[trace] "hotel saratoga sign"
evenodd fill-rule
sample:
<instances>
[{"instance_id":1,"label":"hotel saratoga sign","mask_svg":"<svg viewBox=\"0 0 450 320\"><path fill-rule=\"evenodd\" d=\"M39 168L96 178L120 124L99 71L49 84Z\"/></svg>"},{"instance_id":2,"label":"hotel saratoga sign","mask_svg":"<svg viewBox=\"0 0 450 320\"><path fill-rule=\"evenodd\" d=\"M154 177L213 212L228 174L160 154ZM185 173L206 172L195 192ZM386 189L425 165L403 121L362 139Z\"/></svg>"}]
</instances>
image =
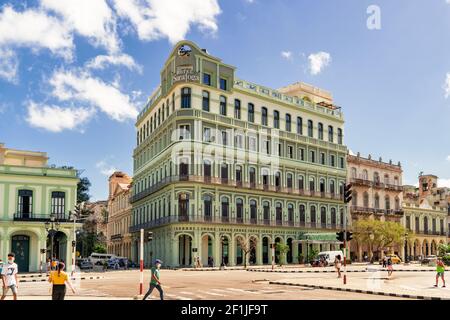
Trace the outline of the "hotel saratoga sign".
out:
<instances>
[{"instance_id":1,"label":"hotel saratoga sign","mask_svg":"<svg viewBox=\"0 0 450 320\"><path fill-rule=\"evenodd\" d=\"M200 73L193 70L193 66L180 66L182 67L177 67L177 70L175 74L173 74L173 83L182 82L200 82Z\"/></svg>"}]
</instances>

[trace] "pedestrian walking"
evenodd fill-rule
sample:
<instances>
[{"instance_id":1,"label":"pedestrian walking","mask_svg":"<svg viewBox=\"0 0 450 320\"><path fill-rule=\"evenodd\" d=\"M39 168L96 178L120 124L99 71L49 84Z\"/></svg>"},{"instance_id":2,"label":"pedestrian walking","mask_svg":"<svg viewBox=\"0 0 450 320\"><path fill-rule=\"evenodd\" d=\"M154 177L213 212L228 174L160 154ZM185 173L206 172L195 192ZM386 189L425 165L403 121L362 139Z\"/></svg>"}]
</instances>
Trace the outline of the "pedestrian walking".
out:
<instances>
[{"instance_id":1,"label":"pedestrian walking","mask_svg":"<svg viewBox=\"0 0 450 320\"><path fill-rule=\"evenodd\" d=\"M445 282L444 275L445 267L443 262L441 258L439 258L437 259L436 268L437 273L436 276L436 283L434 286L434 287L438 287L439 276L441 278L443 282L443 286L441 287L445 288L446 287Z\"/></svg>"},{"instance_id":2,"label":"pedestrian walking","mask_svg":"<svg viewBox=\"0 0 450 320\"><path fill-rule=\"evenodd\" d=\"M338 274L338 278L341 278L341 266L342 268L341 261L341 256L339 255L338 254L335 258L334 265L335 263L335 268Z\"/></svg>"},{"instance_id":3,"label":"pedestrian walking","mask_svg":"<svg viewBox=\"0 0 450 320\"><path fill-rule=\"evenodd\" d=\"M144 300L146 300L151 294L154 288L155 288L159 291L160 295L160 299L164 301L163 296L164 295L160 280L160 268L162 264L161 260L157 259L155 262L155 266L151 268L151 278L149 290L148 290L143 299Z\"/></svg>"},{"instance_id":4,"label":"pedestrian walking","mask_svg":"<svg viewBox=\"0 0 450 320\"><path fill-rule=\"evenodd\" d=\"M392 275L393 271L393 265L392 260L393 259L389 258L388 257L387 262L388 276L390 277Z\"/></svg>"},{"instance_id":5,"label":"pedestrian walking","mask_svg":"<svg viewBox=\"0 0 450 320\"><path fill-rule=\"evenodd\" d=\"M387 256L384 256L382 262L382 267L385 268L386 268L387 264Z\"/></svg>"},{"instance_id":6,"label":"pedestrian walking","mask_svg":"<svg viewBox=\"0 0 450 320\"><path fill-rule=\"evenodd\" d=\"M52 283L52 300L64 300L66 292L66 284L71 289L74 294L76 293L75 289L74 289L66 272L64 272L65 264L60 262L57 267L57 271L52 271L48 279L48 282Z\"/></svg>"},{"instance_id":7,"label":"pedestrian walking","mask_svg":"<svg viewBox=\"0 0 450 320\"><path fill-rule=\"evenodd\" d=\"M0 277L1 277L3 266L3 261L4 260L0 259Z\"/></svg>"},{"instance_id":8,"label":"pedestrian walking","mask_svg":"<svg viewBox=\"0 0 450 320\"><path fill-rule=\"evenodd\" d=\"M50 273L52 268L52 262L50 258L48 258L47 261L46 265L47 267L47 275L48 277Z\"/></svg>"},{"instance_id":9,"label":"pedestrian walking","mask_svg":"<svg viewBox=\"0 0 450 320\"><path fill-rule=\"evenodd\" d=\"M15 253L8 253L8 262L3 266L1 275L3 287L3 292L2 296L0 300L4 300L8 291L11 289L13 296L13 300L17 300L18 281L17 277L18 271L18 265L14 262L15 258Z\"/></svg>"}]
</instances>

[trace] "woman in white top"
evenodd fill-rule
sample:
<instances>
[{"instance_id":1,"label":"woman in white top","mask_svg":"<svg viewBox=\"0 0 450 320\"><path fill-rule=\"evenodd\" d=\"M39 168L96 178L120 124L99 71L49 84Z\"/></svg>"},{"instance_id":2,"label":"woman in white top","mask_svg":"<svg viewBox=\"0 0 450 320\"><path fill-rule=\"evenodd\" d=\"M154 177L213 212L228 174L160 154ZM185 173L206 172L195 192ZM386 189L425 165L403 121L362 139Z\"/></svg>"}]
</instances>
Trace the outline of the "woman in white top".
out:
<instances>
[{"instance_id":1,"label":"woman in white top","mask_svg":"<svg viewBox=\"0 0 450 320\"><path fill-rule=\"evenodd\" d=\"M341 278L341 270L340 272L341 266L341 256L339 255L337 255L334 262L336 270L338 274L338 278Z\"/></svg>"}]
</instances>

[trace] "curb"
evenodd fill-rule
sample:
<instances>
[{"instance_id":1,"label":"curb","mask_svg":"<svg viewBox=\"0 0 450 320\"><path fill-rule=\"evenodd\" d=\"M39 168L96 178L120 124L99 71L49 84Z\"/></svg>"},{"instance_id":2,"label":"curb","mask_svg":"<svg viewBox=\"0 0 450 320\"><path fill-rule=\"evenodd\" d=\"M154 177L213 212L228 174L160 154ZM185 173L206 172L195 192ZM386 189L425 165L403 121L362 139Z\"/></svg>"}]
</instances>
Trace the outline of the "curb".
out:
<instances>
[{"instance_id":1,"label":"curb","mask_svg":"<svg viewBox=\"0 0 450 320\"><path fill-rule=\"evenodd\" d=\"M99 276L95 276L97 277L92 276L91 277L87 277L73 278L73 277L69 280L95 280L102 279L105 277ZM30 282L45 282L49 280L46 278L42 279L30 279L32 280L24 279L19 279L19 282L23 283Z\"/></svg>"},{"instance_id":2,"label":"curb","mask_svg":"<svg viewBox=\"0 0 450 320\"><path fill-rule=\"evenodd\" d=\"M334 270L281 270L259 269L247 269L247 271L252 272L263 272L284 273L336 273L336 271ZM394 270L394 274L396 272L437 272L434 270L423 270L407 269L404 269L400 270ZM377 270L347 270L346 273L369 272L376 272L381 271L379 272L388 271L385 269L381 269Z\"/></svg>"},{"instance_id":3,"label":"curb","mask_svg":"<svg viewBox=\"0 0 450 320\"><path fill-rule=\"evenodd\" d=\"M369 294L376 295L396 297L402 298L406 298L422 300L450 300L450 298L446 298L434 297L415 295L405 294L390 293L386 292L369 290L355 289L336 287L316 285L300 284L294 283L282 282L270 281L269 284L279 285L283 285L298 286L312 288L328 290L341 291L357 293Z\"/></svg>"}]
</instances>

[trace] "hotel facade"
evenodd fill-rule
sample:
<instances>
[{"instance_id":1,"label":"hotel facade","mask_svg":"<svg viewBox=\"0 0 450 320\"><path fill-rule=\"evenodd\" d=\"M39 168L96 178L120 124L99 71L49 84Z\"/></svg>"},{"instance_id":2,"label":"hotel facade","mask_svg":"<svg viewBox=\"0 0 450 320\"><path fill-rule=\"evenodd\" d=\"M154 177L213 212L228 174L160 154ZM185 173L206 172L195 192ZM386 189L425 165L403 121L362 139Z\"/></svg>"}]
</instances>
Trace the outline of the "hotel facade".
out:
<instances>
[{"instance_id":1,"label":"hotel facade","mask_svg":"<svg viewBox=\"0 0 450 320\"><path fill-rule=\"evenodd\" d=\"M81 228L80 223L74 225L69 216L69 211L74 209L76 202L78 177L76 170L64 167L47 166L48 159L47 154L43 152L24 151L7 148L0 143L0 258L6 261L8 252L14 252L20 272L35 272L39 270L42 263L53 253L57 258L66 261L69 265L72 258L72 242L74 238L74 227ZM54 237L53 246L47 231L46 226L52 216L55 218L53 230L57 231ZM46 253L41 253L42 249L46 249Z\"/></svg>"},{"instance_id":2,"label":"hotel facade","mask_svg":"<svg viewBox=\"0 0 450 320\"><path fill-rule=\"evenodd\" d=\"M226 64L192 42L182 41L174 47L160 73L161 82L139 115L136 124L137 129L132 194L132 218L130 230L133 236L132 260L139 260L139 229L153 232L153 241L145 240L144 261L147 266L157 258L162 259L167 267L192 266L198 257L204 266L210 262L217 267L222 263L231 266L243 264L245 255L249 264L271 264L270 243L283 243L290 247L289 253L275 257L287 263L297 263L298 255L306 256L307 249L328 250L340 246L334 241L335 233L343 228L344 208L341 196L347 173L346 164L347 148L344 144L344 118L340 108L334 105L330 92L299 82L277 90L235 78L235 67Z\"/></svg>"}]
</instances>

